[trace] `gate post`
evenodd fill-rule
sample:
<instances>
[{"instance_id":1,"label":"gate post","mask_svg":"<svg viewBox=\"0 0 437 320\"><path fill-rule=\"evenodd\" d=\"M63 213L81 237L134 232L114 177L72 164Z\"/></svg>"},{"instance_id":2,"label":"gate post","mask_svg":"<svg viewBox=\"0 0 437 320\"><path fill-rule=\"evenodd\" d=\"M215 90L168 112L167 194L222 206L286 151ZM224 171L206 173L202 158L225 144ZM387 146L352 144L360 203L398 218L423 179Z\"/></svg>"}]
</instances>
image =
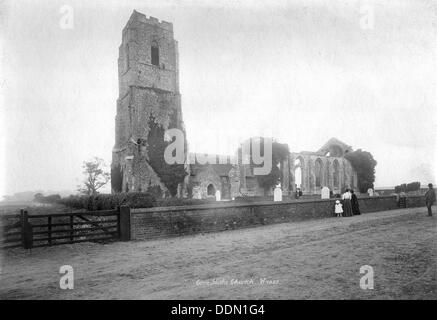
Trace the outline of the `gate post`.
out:
<instances>
[{"instance_id":1,"label":"gate post","mask_svg":"<svg viewBox=\"0 0 437 320\"><path fill-rule=\"evenodd\" d=\"M131 217L130 208L127 206L120 206L119 209L119 228L120 234L119 234L121 242L122 241L130 241L131 239Z\"/></svg>"},{"instance_id":2,"label":"gate post","mask_svg":"<svg viewBox=\"0 0 437 320\"><path fill-rule=\"evenodd\" d=\"M25 249L31 249L33 246L33 232L32 227L28 220L28 212L22 209L20 213L21 213L20 217L21 223L21 232L22 244Z\"/></svg>"}]
</instances>

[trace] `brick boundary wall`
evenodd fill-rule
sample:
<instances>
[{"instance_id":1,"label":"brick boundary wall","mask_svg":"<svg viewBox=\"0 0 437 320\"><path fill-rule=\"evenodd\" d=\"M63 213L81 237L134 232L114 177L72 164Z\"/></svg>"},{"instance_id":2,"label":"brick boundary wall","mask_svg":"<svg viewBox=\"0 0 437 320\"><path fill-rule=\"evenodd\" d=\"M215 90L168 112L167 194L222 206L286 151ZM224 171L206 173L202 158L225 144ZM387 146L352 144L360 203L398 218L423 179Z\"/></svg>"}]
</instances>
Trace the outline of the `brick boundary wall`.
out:
<instances>
[{"instance_id":1,"label":"brick boundary wall","mask_svg":"<svg viewBox=\"0 0 437 320\"><path fill-rule=\"evenodd\" d=\"M327 218L334 216L334 209L335 199L320 200L300 200L277 202L268 201L249 203L224 203L171 207L159 207L143 209L132 209L130 213L131 240L139 240L174 237L179 236L244 228L269 224ZM379 196L359 198L360 209L363 214L371 212L390 210L399 208L396 196ZM425 206L424 196L407 196L407 207L416 207Z\"/></svg>"}]
</instances>

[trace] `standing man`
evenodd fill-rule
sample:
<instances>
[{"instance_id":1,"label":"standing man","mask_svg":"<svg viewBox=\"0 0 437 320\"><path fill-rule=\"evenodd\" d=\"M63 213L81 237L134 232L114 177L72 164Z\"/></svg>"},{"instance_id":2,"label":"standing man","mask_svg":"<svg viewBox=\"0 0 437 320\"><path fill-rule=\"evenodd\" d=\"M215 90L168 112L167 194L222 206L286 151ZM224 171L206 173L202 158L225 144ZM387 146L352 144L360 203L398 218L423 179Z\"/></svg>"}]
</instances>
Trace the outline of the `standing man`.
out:
<instances>
[{"instance_id":1,"label":"standing man","mask_svg":"<svg viewBox=\"0 0 437 320\"><path fill-rule=\"evenodd\" d=\"M428 186L429 188L425 194L425 199L426 205L428 209L428 216L432 216L432 212L431 207L436 200L436 197L435 192L431 183L429 183Z\"/></svg>"}]
</instances>

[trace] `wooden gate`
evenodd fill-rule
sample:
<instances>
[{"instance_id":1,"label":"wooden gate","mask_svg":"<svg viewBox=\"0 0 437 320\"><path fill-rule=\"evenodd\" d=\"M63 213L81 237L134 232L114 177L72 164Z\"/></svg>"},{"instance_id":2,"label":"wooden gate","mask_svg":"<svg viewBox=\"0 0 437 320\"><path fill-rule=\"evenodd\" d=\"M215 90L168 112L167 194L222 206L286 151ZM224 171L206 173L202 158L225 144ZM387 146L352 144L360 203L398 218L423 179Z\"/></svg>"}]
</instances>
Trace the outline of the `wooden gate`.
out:
<instances>
[{"instance_id":1,"label":"wooden gate","mask_svg":"<svg viewBox=\"0 0 437 320\"><path fill-rule=\"evenodd\" d=\"M57 213L30 215L26 210L21 210L21 213L16 215L7 215L1 216L2 220L2 236L0 242L0 246L4 248L23 247L28 249L31 248L92 241L112 241L120 239L120 209L113 210L95 211L70 213Z\"/></svg>"}]
</instances>

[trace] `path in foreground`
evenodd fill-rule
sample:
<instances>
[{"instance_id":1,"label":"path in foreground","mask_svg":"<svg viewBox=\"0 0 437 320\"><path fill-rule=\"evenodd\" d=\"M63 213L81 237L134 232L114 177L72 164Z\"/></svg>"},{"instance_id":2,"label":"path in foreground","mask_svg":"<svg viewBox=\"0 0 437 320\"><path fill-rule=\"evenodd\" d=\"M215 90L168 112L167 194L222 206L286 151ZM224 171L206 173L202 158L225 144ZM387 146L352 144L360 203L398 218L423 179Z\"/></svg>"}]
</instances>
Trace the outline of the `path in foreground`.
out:
<instances>
[{"instance_id":1,"label":"path in foreground","mask_svg":"<svg viewBox=\"0 0 437 320\"><path fill-rule=\"evenodd\" d=\"M47 299L290 299L392 299L437 299L437 217L426 217L425 208L414 208L373 213L349 218L334 218L273 225L249 229L153 241L118 243L103 245L89 243L34 249L30 255L19 248L4 252L0 282L0 299L42 298ZM63 265L71 265L74 269L75 282L73 290L60 290L59 285L59 268ZM359 285L360 275L359 270L362 265L371 265L374 270L374 290L362 290ZM246 284L231 284L232 279L249 280ZM273 282L260 284L262 277ZM215 279L218 284L206 285Z\"/></svg>"}]
</instances>

